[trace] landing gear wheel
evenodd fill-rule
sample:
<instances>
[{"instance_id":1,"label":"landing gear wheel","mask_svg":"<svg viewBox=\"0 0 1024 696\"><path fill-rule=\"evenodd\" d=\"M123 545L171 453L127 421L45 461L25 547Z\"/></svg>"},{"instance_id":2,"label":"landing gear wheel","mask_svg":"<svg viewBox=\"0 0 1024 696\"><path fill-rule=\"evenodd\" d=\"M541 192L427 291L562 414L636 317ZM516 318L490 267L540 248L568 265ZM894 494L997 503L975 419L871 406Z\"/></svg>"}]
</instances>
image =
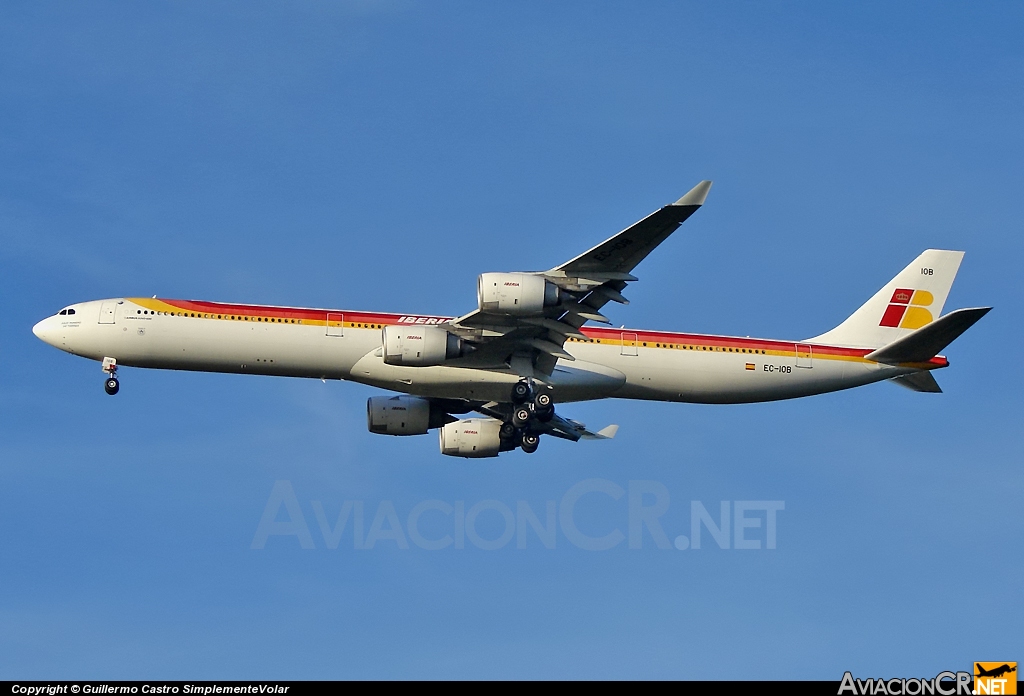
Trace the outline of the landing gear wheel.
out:
<instances>
[{"instance_id":1,"label":"landing gear wheel","mask_svg":"<svg viewBox=\"0 0 1024 696\"><path fill-rule=\"evenodd\" d=\"M526 426L532 416L530 408L526 406L519 406L514 410L512 418L512 424L514 427L521 428Z\"/></svg>"},{"instance_id":2,"label":"landing gear wheel","mask_svg":"<svg viewBox=\"0 0 1024 696\"><path fill-rule=\"evenodd\" d=\"M539 435L532 433L523 434L521 446L522 450L528 454L536 452L538 448L540 439Z\"/></svg>"},{"instance_id":3,"label":"landing gear wheel","mask_svg":"<svg viewBox=\"0 0 1024 696\"><path fill-rule=\"evenodd\" d=\"M554 414L554 408L551 395L547 393L541 392L535 396L533 404L534 413L538 420L542 422L546 422L550 421Z\"/></svg>"},{"instance_id":4,"label":"landing gear wheel","mask_svg":"<svg viewBox=\"0 0 1024 696\"><path fill-rule=\"evenodd\" d=\"M499 432L499 437L504 440L509 440L513 438L516 432L515 426L510 422L506 422L501 425Z\"/></svg>"},{"instance_id":5,"label":"landing gear wheel","mask_svg":"<svg viewBox=\"0 0 1024 696\"><path fill-rule=\"evenodd\" d=\"M107 394L114 395L118 393L119 389L119 383L116 378L110 377L105 382L104 388Z\"/></svg>"},{"instance_id":6,"label":"landing gear wheel","mask_svg":"<svg viewBox=\"0 0 1024 696\"><path fill-rule=\"evenodd\" d=\"M511 398L514 403L518 404L526 402L530 398L532 390L530 384L524 381L520 381L513 386L511 392Z\"/></svg>"}]
</instances>

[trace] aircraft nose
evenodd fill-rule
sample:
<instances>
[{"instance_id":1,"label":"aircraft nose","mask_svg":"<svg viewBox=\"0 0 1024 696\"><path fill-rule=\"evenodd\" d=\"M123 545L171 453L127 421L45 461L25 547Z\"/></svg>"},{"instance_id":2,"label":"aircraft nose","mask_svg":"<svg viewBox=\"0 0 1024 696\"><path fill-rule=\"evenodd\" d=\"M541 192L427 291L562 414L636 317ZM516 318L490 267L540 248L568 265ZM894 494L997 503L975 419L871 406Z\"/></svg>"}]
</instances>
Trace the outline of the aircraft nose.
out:
<instances>
[{"instance_id":1,"label":"aircraft nose","mask_svg":"<svg viewBox=\"0 0 1024 696\"><path fill-rule=\"evenodd\" d=\"M32 330L34 335L41 340L52 345L53 341L53 334L52 323L49 318L40 321L33 326Z\"/></svg>"}]
</instances>

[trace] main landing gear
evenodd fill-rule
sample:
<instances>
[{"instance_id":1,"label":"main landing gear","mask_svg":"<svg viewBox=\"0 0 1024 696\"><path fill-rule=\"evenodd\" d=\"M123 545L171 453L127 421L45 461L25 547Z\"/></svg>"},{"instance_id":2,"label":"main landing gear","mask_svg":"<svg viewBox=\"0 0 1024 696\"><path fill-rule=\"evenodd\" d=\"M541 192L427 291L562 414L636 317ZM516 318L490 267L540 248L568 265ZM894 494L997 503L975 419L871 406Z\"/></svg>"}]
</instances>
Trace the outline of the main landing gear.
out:
<instances>
[{"instance_id":1,"label":"main landing gear","mask_svg":"<svg viewBox=\"0 0 1024 696\"><path fill-rule=\"evenodd\" d=\"M533 453L538 449L540 436L531 429L531 423L544 423L550 421L554 414L554 407L551 395L546 391L537 391L531 380L523 380L515 384L511 390L511 400L515 406L510 419L502 424L500 432L502 439L509 441L512 449L518 445L525 453Z\"/></svg>"},{"instance_id":2,"label":"main landing gear","mask_svg":"<svg viewBox=\"0 0 1024 696\"><path fill-rule=\"evenodd\" d=\"M102 363L102 369L108 376L105 381L104 388L105 392L109 395L114 395L118 393L119 389L119 382L116 375L117 369L116 359L105 357Z\"/></svg>"},{"instance_id":3,"label":"main landing gear","mask_svg":"<svg viewBox=\"0 0 1024 696\"><path fill-rule=\"evenodd\" d=\"M527 432L522 437L521 447L524 452L528 453L532 453L536 451L539 445L539 435L533 433Z\"/></svg>"}]
</instances>

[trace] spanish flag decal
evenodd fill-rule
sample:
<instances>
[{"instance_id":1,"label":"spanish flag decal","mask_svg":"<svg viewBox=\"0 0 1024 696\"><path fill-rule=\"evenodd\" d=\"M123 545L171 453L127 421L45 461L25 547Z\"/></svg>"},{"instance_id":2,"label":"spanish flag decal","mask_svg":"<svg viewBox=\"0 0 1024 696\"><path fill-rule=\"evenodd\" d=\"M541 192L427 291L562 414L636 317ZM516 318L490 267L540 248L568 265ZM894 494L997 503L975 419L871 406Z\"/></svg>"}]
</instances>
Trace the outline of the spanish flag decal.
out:
<instances>
[{"instance_id":1,"label":"spanish flag decal","mask_svg":"<svg viewBox=\"0 0 1024 696\"><path fill-rule=\"evenodd\" d=\"M746 363L745 365L745 369L749 371L751 371L755 369L755 364L753 363Z\"/></svg>"}]
</instances>

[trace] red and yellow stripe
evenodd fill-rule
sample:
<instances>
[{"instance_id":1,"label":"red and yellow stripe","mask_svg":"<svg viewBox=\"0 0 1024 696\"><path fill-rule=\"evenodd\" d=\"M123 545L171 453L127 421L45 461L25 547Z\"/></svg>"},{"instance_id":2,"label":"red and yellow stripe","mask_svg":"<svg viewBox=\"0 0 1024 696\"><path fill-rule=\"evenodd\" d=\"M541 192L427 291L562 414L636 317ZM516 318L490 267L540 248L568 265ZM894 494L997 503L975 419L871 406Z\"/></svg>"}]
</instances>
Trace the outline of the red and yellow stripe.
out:
<instances>
[{"instance_id":1,"label":"red and yellow stripe","mask_svg":"<svg viewBox=\"0 0 1024 696\"><path fill-rule=\"evenodd\" d=\"M298 308L153 298L127 298L145 311L168 315L219 321L233 321L339 327L357 329L379 329L386 325L401 324L442 324L453 318L440 316L373 313L323 309ZM803 344L785 341L655 331L586 327L580 329L585 339L569 338L567 349L571 351L571 343L585 342L609 345L625 345L658 350L681 350L781 357L793 357ZM872 349L850 348L813 344L813 359L873 362L864 358ZM949 365L945 357L937 356L925 362L907 365L924 369L932 369Z\"/></svg>"},{"instance_id":2,"label":"red and yellow stripe","mask_svg":"<svg viewBox=\"0 0 1024 696\"><path fill-rule=\"evenodd\" d=\"M407 323L438 324L450 321L451 317L354 312L337 310L283 307L155 298L126 298L131 302L151 312L168 315L211 320L310 325L315 326L341 326L349 328L379 329L385 325Z\"/></svg>"},{"instance_id":3,"label":"red and yellow stripe","mask_svg":"<svg viewBox=\"0 0 1024 696\"><path fill-rule=\"evenodd\" d=\"M799 349L801 356L812 357L818 359L860 362L875 362L864 358L874 349L852 348L814 344L803 344L799 342L666 332L586 327L580 330L587 337L585 342L613 345L626 345L649 349L678 350L786 357L794 357ZM937 356L926 362L907 365L924 369L948 366L948 361L943 356ZM813 353L809 355L801 349L809 345ZM584 339L569 339L569 342L584 342Z\"/></svg>"}]
</instances>

